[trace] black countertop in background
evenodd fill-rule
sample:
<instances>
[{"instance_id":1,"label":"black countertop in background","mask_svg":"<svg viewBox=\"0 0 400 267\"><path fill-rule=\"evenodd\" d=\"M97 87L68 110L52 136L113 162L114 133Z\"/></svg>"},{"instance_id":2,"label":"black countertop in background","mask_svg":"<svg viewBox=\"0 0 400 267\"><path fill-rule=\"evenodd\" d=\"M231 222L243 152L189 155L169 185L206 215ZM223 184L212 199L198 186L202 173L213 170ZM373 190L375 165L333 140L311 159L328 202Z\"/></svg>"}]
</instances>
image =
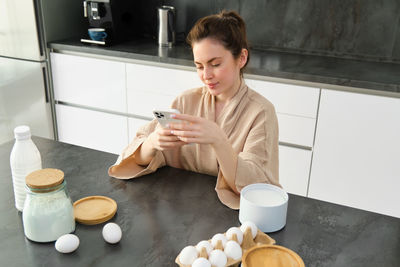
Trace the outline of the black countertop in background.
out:
<instances>
[{"instance_id":1,"label":"black countertop in background","mask_svg":"<svg viewBox=\"0 0 400 267\"><path fill-rule=\"evenodd\" d=\"M246 69L245 73L253 75L295 80L299 81L357 88L357 91L362 92L362 89L371 89L364 92L373 92L392 95L400 98L400 76L400 64L366 61L311 55L298 54L273 51L252 50L250 61ZM77 38L49 43L48 47L57 51L63 50L67 51L87 53L91 54L163 63L194 67L193 58L191 50L187 45L182 44L178 44L170 48L163 48L159 47L155 40L147 39L126 42L108 47L104 47L96 45L83 44Z\"/></svg>"},{"instance_id":2,"label":"black countertop in background","mask_svg":"<svg viewBox=\"0 0 400 267\"><path fill-rule=\"evenodd\" d=\"M41 138L32 138L41 153L44 168L57 168L64 171L68 191L73 201L92 195L104 195L112 198L118 203L118 210L112 221L120 225L123 233L121 242L114 245L108 244L103 240L101 232L104 224L89 226L77 224L75 233L80 239L80 247L71 254L61 254L54 249L54 242L42 244L29 241L24 237L21 214L15 207L9 158L14 141L0 145L0 247L0 266L56 266L60 267L101 266L128 266L149 267L178 266L173 262L179 253L186 245L196 245L199 241L211 238L214 234L224 232L232 226L239 226L238 211L229 209L218 200L215 190L216 177L167 167L162 168L150 175L130 180L118 180L107 175L107 168L117 160L116 155ZM279 244L296 251L303 259L307 267L374 267L378 266L393 267L400 265L400 219L289 194L286 228L269 235Z\"/></svg>"}]
</instances>

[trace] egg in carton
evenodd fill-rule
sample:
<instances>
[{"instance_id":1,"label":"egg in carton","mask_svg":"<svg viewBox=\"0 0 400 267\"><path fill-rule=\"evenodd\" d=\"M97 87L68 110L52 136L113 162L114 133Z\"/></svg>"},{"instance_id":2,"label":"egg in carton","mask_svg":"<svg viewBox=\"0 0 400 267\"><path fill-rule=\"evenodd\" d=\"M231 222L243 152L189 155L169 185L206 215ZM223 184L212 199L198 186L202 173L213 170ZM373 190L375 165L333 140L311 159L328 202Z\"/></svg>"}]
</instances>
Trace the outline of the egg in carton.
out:
<instances>
[{"instance_id":1,"label":"egg in carton","mask_svg":"<svg viewBox=\"0 0 400 267\"><path fill-rule=\"evenodd\" d=\"M229 240L237 242L240 246L241 250L240 257L235 259L227 255L225 261L224 259L220 260L224 262L226 261L226 265L210 265L213 267L218 267L222 266L229 267L237 267L240 265L242 257L246 251L256 246L267 245L272 245L276 243L275 240L268 236L268 235L257 229L254 224L250 223L251 225L246 225L247 222L241 226L241 230L245 230L242 238L232 231L229 235ZM193 267L194 265L190 264L186 265L181 262L181 254L185 252L188 261L192 261L196 259L203 258L208 259L208 260L212 257L216 258L222 253L218 252L214 253L215 250L219 250L226 253L227 247L224 248L224 242L219 238L214 238L220 234L216 234L213 238L212 240L208 240L208 242L214 241L214 246L211 245L213 250L211 251L204 246L199 249L197 249L192 246L185 247L181 252L176 258L175 262L181 267ZM227 237L227 233L233 228L233 227L226 232L220 235ZM205 263L204 265L200 264L195 266L210 266L209 263ZM231 246L234 250L235 246Z\"/></svg>"}]
</instances>

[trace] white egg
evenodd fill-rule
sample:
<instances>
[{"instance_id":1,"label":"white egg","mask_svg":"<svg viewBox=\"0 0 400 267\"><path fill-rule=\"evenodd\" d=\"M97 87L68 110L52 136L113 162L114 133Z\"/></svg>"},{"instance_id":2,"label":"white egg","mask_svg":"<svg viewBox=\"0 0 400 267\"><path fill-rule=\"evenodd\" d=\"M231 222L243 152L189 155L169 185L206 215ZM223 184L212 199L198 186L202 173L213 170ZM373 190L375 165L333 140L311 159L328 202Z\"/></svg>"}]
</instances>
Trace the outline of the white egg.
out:
<instances>
[{"instance_id":1,"label":"white egg","mask_svg":"<svg viewBox=\"0 0 400 267\"><path fill-rule=\"evenodd\" d=\"M122 235L122 233L121 229L118 224L114 223L107 223L103 228L102 233L104 240L109 243L112 244L118 243L121 239Z\"/></svg>"},{"instance_id":2,"label":"white egg","mask_svg":"<svg viewBox=\"0 0 400 267\"><path fill-rule=\"evenodd\" d=\"M209 259L210 263L216 267L223 267L226 265L227 261L227 257L225 253L221 250L216 249L218 250L213 250L210 254Z\"/></svg>"},{"instance_id":3,"label":"white egg","mask_svg":"<svg viewBox=\"0 0 400 267\"><path fill-rule=\"evenodd\" d=\"M197 259L196 259L191 266L192 267L211 267L211 265L210 261L202 257L201 257Z\"/></svg>"},{"instance_id":4,"label":"white egg","mask_svg":"<svg viewBox=\"0 0 400 267\"><path fill-rule=\"evenodd\" d=\"M179 256L179 261L184 265L191 265L197 258L198 257L198 253L195 247L193 246L186 246L181 252Z\"/></svg>"},{"instance_id":5,"label":"white egg","mask_svg":"<svg viewBox=\"0 0 400 267\"><path fill-rule=\"evenodd\" d=\"M258 228L257 227L253 222L249 221L245 221L240 227L240 229L243 233L244 234L248 226L249 228L250 226L251 230L253 239L256 237Z\"/></svg>"},{"instance_id":6,"label":"white egg","mask_svg":"<svg viewBox=\"0 0 400 267\"><path fill-rule=\"evenodd\" d=\"M227 257L234 259L232 260L237 260L241 259L242 255L242 250L240 246L236 241L231 240L226 243L224 250L224 251Z\"/></svg>"},{"instance_id":7,"label":"white egg","mask_svg":"<svg viewBox=\"0 0 400 267\"><path fill-rule=\"evenodd\" d=\"M221 241L224 248L227 241L227 239L225 235L220 233L219 233L217 234L216 234L212 237L211 242L211 243L214 249L217 246L218 240L222 240Z\"/></svg>"},{"instance_id":8,"label":"white egg","mask_svg":"<svg viewBox=\"0 0 400 267\"><path fill-rule=\"evenodd\" d=\"M72 234L65 234L58 238L56 242L55 243L55 247L58 252L63 253L70 253L74 251L78 248L80 242L78 237L76 235Z\"/></svg>"},{"instance_id":9,"label":"white egg","mask_svg":"<svg viewBox=\"0 0 400 267\"><path fill-rule=\"evenodd\" d=\"M236 234L237 240L238 238L238 243L241 244L242 244L243 238L243 232L239 229L241 228L235 227L231 227L231 229L230 227L226 233L226 235L229 240L233 240L232 237L233 239L233 234Z\"/></svg>"},{"instance_id":10,"label":"white egg","mask_svg":"<svg viewBox=\"0 0 400 267\"><path fill-rule=\"evenodd\" d=\"M202 240L204 241L200 241L196 246L196 250L197 248L198 253L201 253L201 251L203 247L206 248L207 254L211 254L210 253L213 249L213 247L209 241L205 240Z\"/></svg>"}]
</instances>

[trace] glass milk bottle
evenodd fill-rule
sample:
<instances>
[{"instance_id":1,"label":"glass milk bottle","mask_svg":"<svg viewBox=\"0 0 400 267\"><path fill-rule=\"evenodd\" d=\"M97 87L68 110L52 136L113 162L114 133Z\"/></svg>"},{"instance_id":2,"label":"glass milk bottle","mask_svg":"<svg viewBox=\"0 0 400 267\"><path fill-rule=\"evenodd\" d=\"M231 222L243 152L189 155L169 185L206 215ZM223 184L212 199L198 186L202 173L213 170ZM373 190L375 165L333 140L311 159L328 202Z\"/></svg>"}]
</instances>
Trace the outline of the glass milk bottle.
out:
<instances>
[{"instance_id":1,"label":"glass milk bottle","mask_svg":"<svg viewBox=\"0 0 400 267\"><path fill-rule=\"evenodd\" d=\"M19 126L14 129L14 133L16 141L11 152L10 161L12 176L15 200L15 205L18 210L22 211L24 206L24 202L26 197L25 184L25 177L30 173L34 171L42 168L41 157L39 152L37 148L31 139L31 134L29 126Z\"/></svg>"}]
</instances>

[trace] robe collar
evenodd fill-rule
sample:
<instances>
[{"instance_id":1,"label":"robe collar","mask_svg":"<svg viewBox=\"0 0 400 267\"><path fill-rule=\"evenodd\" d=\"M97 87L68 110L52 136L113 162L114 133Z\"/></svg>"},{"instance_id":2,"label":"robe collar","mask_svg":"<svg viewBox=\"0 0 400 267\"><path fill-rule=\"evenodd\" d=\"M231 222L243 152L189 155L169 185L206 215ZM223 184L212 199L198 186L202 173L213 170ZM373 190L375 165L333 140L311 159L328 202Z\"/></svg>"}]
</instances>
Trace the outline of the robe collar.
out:
<instances>
[{"instance_id":1,"label":"robe collar","mask_svg":"<svg viewBox=\"0 0 400 267\"><path fill-rule=\"evenodd\" d=\"M247 96L248 88L243 78L241 78L239 89L236 93L225 105L217 119L215 116L215 111L216 97L210 94L206 86L203 86L203 96L204 114L197 114L202 115L209 120L214 121L222 128L229 138L234 126L242 113L243 109L245 105L241 103L246 94Z\"/></svg>"}]
</instances>

